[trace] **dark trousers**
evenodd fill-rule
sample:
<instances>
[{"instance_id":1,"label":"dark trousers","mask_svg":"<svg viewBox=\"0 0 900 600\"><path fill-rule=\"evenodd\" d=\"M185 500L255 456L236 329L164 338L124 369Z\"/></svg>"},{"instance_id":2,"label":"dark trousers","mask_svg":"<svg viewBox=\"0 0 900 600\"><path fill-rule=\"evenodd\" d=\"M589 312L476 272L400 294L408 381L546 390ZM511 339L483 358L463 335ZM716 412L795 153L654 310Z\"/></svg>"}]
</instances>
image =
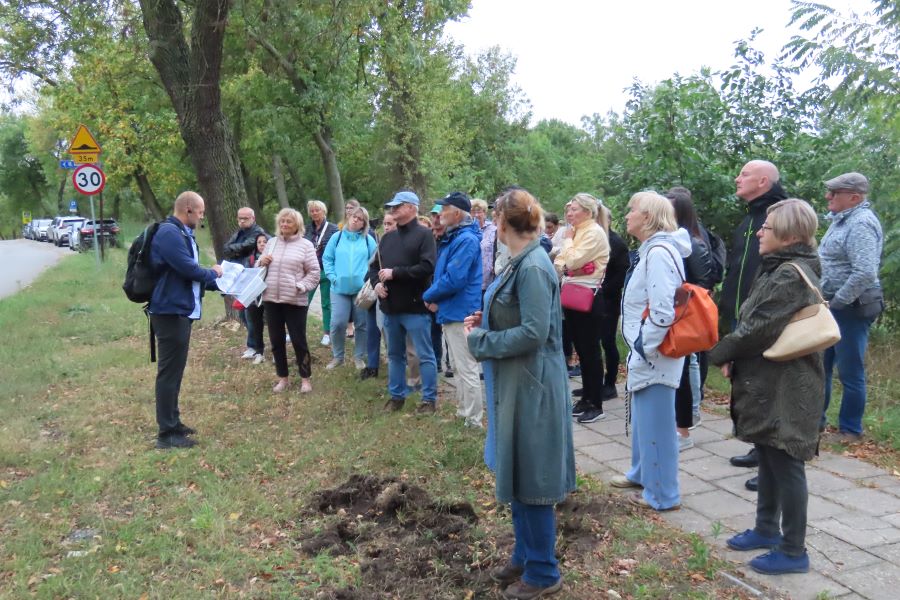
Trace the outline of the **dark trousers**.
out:
<instances>
[{"instance_id":1,"label":"dark trousers","mask_svg":"<svg viewBox=\"0 0 900 600\"><path fill-rule=\"evenodd\" d=\"M591 312L585 313L564 308L564 319L569 322L570 332L575 350L579 356L583 389L582 399L599 409L602 409L603 365L600 346L602 313L603 305L596 297L592 307Z\"/></svg>"},{"instance_id":2,"label":"dark trousers","mask_svg":"<svg viewBox=\"0 0 900 600\"><path fill-rule=\"evenodd\" d=\"M430 313L431 319L431 329L430 334L435 357L436 364L438 373L442 370L441 363L443 356L443 343L442 326L437 323L437 318L436 313Z\"/></svg>"},{"instance_id":3,"label":"dark trousers","mask_svg":"<svg viewBox=\"0 0 900 600\"><path fill-rule=\"evenodd\" d=\"M675 397L675 408L676 426L680 428L690 428L693 424L693 394L690 381L690 368L691 356L689 355L684 358L684 363L679 386L676 390Z\"/></svg>"},{"instance_id":4,"label":"dark trousers","mask_svg":"<svg viewBox=\"0 0 900 600\"><path fill-rule=\"evenodd\" d=\"M192 326L193 321L187 317L176 315L151 315L150 316L157 344L158 368L155 387L156 409L159 436L164 436L174 431L180 422L179 399L180 389L187 360Z\"/></svg>"},{"instance_id":5,"label":"dark trousers","mask_svg":"<svg viewBox=\"0 0 900 600\"><path fill-rule=\"evenodd\" d=\"M263 354L264 350L264 338L263 334L264 322L264 310L262 306L258 306L254 303L242 310L242 312L247 330L247 347L254 350L259 354Z\"/></svg>"},{"instance_id":6,"label":"dark trousers","mask_svg":"<svg viewBox=\"0 0 900 600\"><path fill-rule=\"evenodd\" d=\"M606 300L599 294L595 301L602 304L600 327L600 341L603 352L605 365L605 373L603 376L603 386L613 386L615 385L621 358L616 341L619 317L618 310L610 310Z\"/></svg>"},{"instance_id":7,"label":"dark trousers","mask_svg":"<svg viewBox=\"0 0 900 600\"><path fill-rule=\"evenodd\" d=\"M268 327L270 342L276 368L276 374L280 377L288 377L289 373L287 359L285 335L285 328L289 334L296 356L300 377L305 378L311 377L311 358L306 337L306 323L308 307L270 302L264 302L265 317Z\"/></svg>"},{"instance_id":8,"label":"dark trousers","mask_svg":"<svg viewBox=\"0 0 900 600\"><path fill-rule=\"evenodd\" d=\"M572 358L574 351L571 334L571 326L569 320L564 318L562 322L562 344L564 355L568 365Z\"/></svg>"},{"instance_id":9,"label":"dark trousers","mask_svg":"<svg viewBox=\"0 0 900 600\"><path fill-rule=\"evenodd\" d=\"M805 540L807 520L808 495L804 461L794 458L784 451L773 447L757 444L759 460L757 512L755 531L766 537L778 536L780 530L784 536L779 550L790 556L802 556L805 552Z\"/></svg>"},{"instance_id":10,"label":"dark trousers","mask_svg":"<svg viewBox=\"0 0 900 600\"><path fill-rule=\"evenodd\" d=\"M380 364L381 332L377 325L377 301L367 312L366 316L367 322L366 330L367 330L366 344L367 356L367 368L372 369L378 369Z\"/></svg>"}]
</instances>

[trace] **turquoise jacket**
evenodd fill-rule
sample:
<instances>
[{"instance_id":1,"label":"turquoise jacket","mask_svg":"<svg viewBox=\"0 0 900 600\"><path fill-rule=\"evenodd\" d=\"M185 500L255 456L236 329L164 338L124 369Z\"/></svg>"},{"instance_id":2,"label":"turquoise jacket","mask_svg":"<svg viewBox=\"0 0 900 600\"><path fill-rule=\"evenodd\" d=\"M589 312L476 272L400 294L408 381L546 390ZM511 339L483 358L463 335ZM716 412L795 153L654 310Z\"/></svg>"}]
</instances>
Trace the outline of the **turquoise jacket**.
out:
<instances>
[{"instance_id":1,"label":"turquoise jacket","mask_svg":"<svg viewBox=\"0 0 900 600\"><path fill-rule=\"evenodd\" d=\"M352 232L343 230L331 236L323 254L322 259L324 273L331 285L331 292L347 295L356 295L362 287L369 268L369 261L376 251L377 244L371 236L363 232Z\"/></svg>"},{"instance_id":2,"label":"turquoise jacket","mask_svg":"<svg viewBox=\"0 0 900 600\"><path fill-rule=\"evenodd\" d=\"M561 342L562 322L558 277L548 256L536 239L498 275L500 282L485 299L482 327L472 331L468 337L468 345L473 357L480 361L492 359L493 394L487 401L493 403L496 417L496 496L500 502L508 503L515 500L525 504L548 505L562 501L576 486L571 410L567 371Z\"/></svg>"}]
</instances>

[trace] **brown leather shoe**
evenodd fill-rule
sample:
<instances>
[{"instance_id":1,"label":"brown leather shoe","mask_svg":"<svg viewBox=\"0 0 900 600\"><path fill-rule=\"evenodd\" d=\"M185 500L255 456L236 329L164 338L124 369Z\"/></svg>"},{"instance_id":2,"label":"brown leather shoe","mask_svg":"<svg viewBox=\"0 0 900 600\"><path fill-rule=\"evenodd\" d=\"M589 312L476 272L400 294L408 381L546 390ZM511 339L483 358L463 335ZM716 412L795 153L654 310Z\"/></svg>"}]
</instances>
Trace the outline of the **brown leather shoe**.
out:
<instances>
[{"instance_id":1,"label":"brown leather shoe","mask_svg":"<svg viewBox=\"0 0 900 600\"><path fill-rule=\"evenodd\" d=\"M405 403L405 399L401 398L392 398L384 403L383 410L390 412L395 412L399 411L403 409Z\"/></svg>"},{"instance_id":2,"label":"brown leather shoe","mask_svg":"<svg viewBox=\"0 0 900 600\"><path fill-rule=\"evenodd\" d=\"M503 593L504 598L512 600L530 600L551 595L561 590L562 586L562 580L561 578L554 584L547 587L539 587L528 584L520 579L506 588Z\"/></svg>"},{"instance_id":3,"label":"brown leather shoe","mask_svg":"<svg viewBox=\"0 0 900 600\"><path fill-rule=\"evenodd\" d=\"M426 414L424 415L433 414L436 412L436 406L434 402L421 402L416 409L416 414Z\"/></svg>"},{"instance_id":4,"label":"brown leather shoe","mask_svg":"<svg viewBox=\"0 0 900 600\"><path fill-rule=\"evenodd\" d=\"M503 586L507 586L517 581L521 577L524 572L524 568L508 561L504 566L494 569L490 572L490 576L494 581Z\"/></svg>"}]
</instances>

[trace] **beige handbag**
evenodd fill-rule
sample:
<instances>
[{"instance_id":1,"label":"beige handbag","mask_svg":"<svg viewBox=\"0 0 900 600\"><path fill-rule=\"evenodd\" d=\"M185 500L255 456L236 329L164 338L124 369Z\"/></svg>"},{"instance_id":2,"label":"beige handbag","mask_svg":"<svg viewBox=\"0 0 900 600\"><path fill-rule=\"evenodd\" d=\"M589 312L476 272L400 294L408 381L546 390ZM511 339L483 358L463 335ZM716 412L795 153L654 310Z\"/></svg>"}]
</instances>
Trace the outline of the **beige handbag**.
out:
<instances>
[{"instance_id":1,"label":"beige handbag","mask_svg":"<svg viewBox=\"0 0 900 600\"><path fill-rule=\"evenodd\" d=\"M789 262L800 274L808 286L815 292L819 299L818 303L809 305L798 311L794 315L774 344L763 352L763 357L772 361L781 362L808 355L828 348L840 341L841 337L839 327L820 292L812 283L803 270L795 263Z\"/></svg>"}]
</instances>

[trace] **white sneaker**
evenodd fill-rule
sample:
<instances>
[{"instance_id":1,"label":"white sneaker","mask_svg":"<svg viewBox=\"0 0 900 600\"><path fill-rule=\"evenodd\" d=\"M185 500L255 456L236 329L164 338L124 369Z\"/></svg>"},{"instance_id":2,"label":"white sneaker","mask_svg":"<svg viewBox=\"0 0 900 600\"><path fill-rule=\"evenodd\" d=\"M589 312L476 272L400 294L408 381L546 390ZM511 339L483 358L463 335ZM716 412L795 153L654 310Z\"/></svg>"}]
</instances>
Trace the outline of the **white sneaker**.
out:
<instances>
[{"instance_id":1,"label":"white sneaker","mask_svg":"<svg viewBox=\"0 0 900 600\"><path fill-rule=\"evenodd\" d=\"M252 349L248 348L241 356L241 359L251 359L255 357L256 355L256 351Z\"/></svg>"},{"instance_id":2,"label":"white sneaker","mask_svg":"<svg viewBox=\"0 0 900 600\"><path fill-rule=\"evenodd\" d=\"M339 366L343 365L344 361L341 359L334 358L326 365L325 369L328 370L332 370Z\"/></svg>"},{"instance_id":3,"label":"white sneaker","mask_svg":"<svg viewBox=\"0 0 900 600\"><path fill-rule=\"evenodd\" d=\"M329 346L330 344L330 336L326 333L322 338L321 342L320 342L322 346Z\"/></svg>"},{"instance_id":4,"label":"white sneaker","mask_svg":"<svg viewBox=\"0 0 900 600\"><path fill-rule=\"evenodd\" d=\"M692 423L693 423L689 428L689 430L693 430L695 429L702 424L702 415L699 413L695 413L693 414Z\"/></svg>"},{"instance_id":5,"label":"white sneaker","mask_svg":"<svg viewBox=\"0 0 900 600\"><path fill-rule=\"evenodd\" d=\"M291 343L291 338L289 334L286 334L285 339L286 343Z\"/></svg>"},{"instance_id":6,"label":"white sneaker","mask_svg":"<svg viewBox=\"0 0 900 600\"><path fill-rule=\"evenodd\" d=\"M678 440L679 452L687 450L694 447L694 439L690 436L683 436L680 434L678 434Z\"/></svg>"},{"instance_id":7,"label":"white sneaker","mask_svg":"<svg viewBox=\"0 0 900 600\"><path fill-rule=\"evenodd\" d=\"M261 353L257 353L254 358L253 360L253 364L255 365L262 364L264 361L264 355Z\"/></svg>"},{"instance_id":8,"label":"white sneaker","mask_svg":"<svg viewBox=\"0 0 900 600\"><path fill-rule=\"evenodd\" d=\"M361 370L366 368L367 367L366 362L360 359L355 359L355 366L357 370Z\"/></svg>"}]
</instances>

